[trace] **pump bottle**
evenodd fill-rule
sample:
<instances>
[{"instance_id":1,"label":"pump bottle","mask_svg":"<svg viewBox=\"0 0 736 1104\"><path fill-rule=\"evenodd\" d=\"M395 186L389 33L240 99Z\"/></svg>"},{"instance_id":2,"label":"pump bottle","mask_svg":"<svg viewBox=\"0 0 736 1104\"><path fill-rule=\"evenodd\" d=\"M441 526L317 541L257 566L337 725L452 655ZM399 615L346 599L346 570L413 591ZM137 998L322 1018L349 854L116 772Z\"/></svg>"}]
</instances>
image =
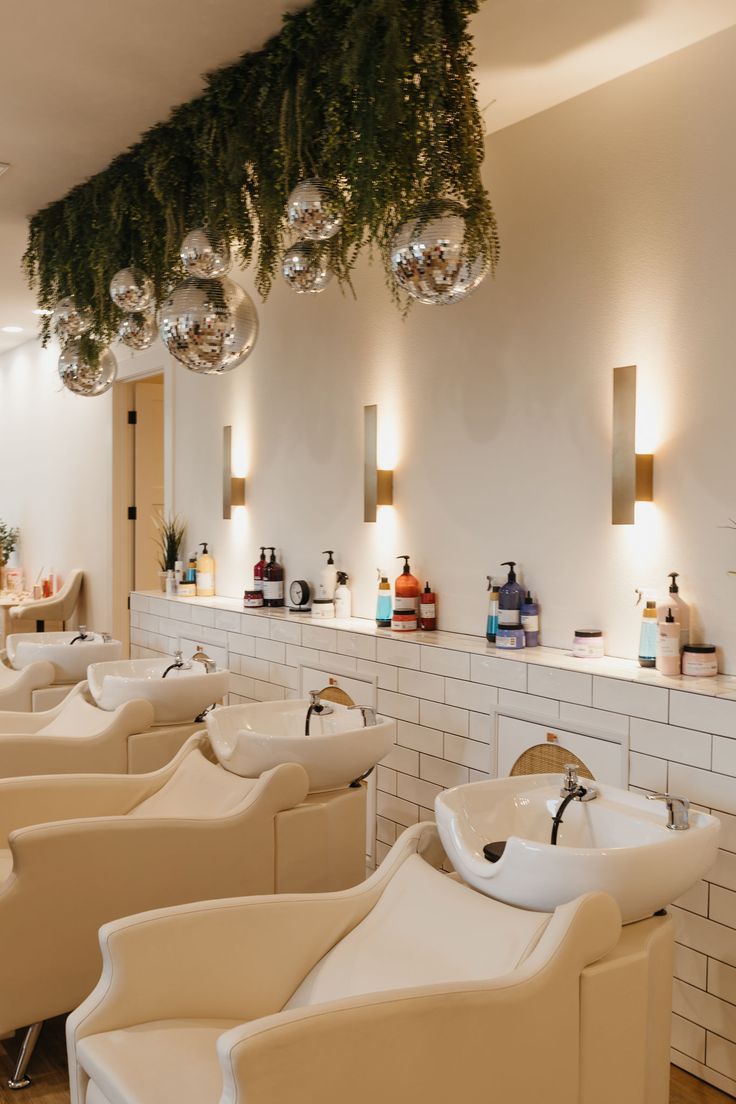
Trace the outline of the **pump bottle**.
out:
<instances>
[{"instance_id":1,"label":"pump bottle","mask_svg":"<svg viewBox=\"0 0 736 1104\"><path fill-rule=\"evenodd\" d=\"M260 557L254 566L253 573L253 590L263 593L263 582L266 563L265 546L261 546L260 551Z\"/></svg>"},{"instance_id":2,"label":"pump bottle","mask_svg":"<svg viewBox=\"0 0 736 1104\"><path fill-rule=\"evenodd\" d=\"M392 627L393 631L412 631L418 629L418 623L420 588L419 580L411 573L408 554L396 557L405 561L402 571L395 582Z\"/></svg>"},{"instance_id":3,"label":"pump bottle","mask_svg":"<svg viewBox=\"0 0 736 1104\"><path fill-rule=\"evenodd\" d=\"M337 580L337 571L334 564L334 552L331 550L326 550L322 553L328 557L327 563L321 570L319 587L317 596L318 600L326 600L330 601L334 599Z\"/></svg>"},{"instance_id":4,"label":"pump bottle","mask_svg":"<svg viewBox=\"0 0 736 1104\"><path fill-rule=\"evenodd\" d=\"M197 559L196 570L196 593L198 597L206 597L215 595L215 565L214 558L209 554L207 543L203 542L200 546L202 550Z\"/></svg>"},{"instance_id":5,"label":"pump bottle","mask_svg":"<svg viewBox=\"0 0 736 1104\"><path fill-rule=\"evenodd\" d=\"M376 625L380 628L391 628L392 618L392 598L390 585L386 576L378 568L378 577L379 583L377 595L376 614Z\"/></svg>"},{"instance_id":6,"label":"pump bottle","mask_svg":"<svg viewBox=\"0 0 736 1104\"><path fill-rule=\"evenodd\" d=\"M658 622L666 621L668 610L671 608L674 619L680 625L680 649L690 643L690 610L688 604L681 598L677 581L680 573L672 572L668 574L671 581L666 601L660 604L658 610Z\"/></svg>"},{"instance_id":7,"label":"pump bottle","mask_svg":"<svg viewBox=\"0 0 736 1104\"><path fill-rule=\"evenodd\" d=\"M348 574L342 571L337 571L337 585L335 589L334 599L335 607L335 617L341 619L349 619L352 615L352 599L351 592L348 586Z\"/></svg>"},{"instance_id":8,"label":"pump bottle","mask_svg":"<svg viewBox=\"0 0 736 1104\"><path fill-rule=\"evenodd\" d=\"M420 597L420 626L423 631L433 631L437 629L436 610L436 594L431 590L428 580Z\"/></svg>"},{"instance_id":9,"label":"pump bottle","mask_svg":"<svg viewBox=\"0 0 736 1104\"><path fill-rule=\"evenodd\" d=\"M275 547L268 546L271 556L265 566L264 572L263 585L264 606L273 607L282 607L284 603L283 567L275 558Z\"/></svg>"},{"instance_id":10,"label":"pump bottle","mask_svg":"<svg viewBox=\"0 0 736 1104\"><path fill-rule=\"evenodd\" d=\"M527 591L526 596L522 604L520 612L521 616L521 625L525 634L525 644L526 648L539 646L539 608L538 603L534 602L530 591Z\"/></svg>"},{"instance_id":11,"label":"pump bottle","mask_svg":"<svg viewBox=\"0 0 736 1104\"><path fill-rule=\"evenodd\" d=\"M499 589L498 628L515 628L521 626L521 607L523 600L523 589L517 581L517 577L514 569L516 565L516 561L507 561L501 565L509 568L507 582Z\"/></svg>"}]
</instances>

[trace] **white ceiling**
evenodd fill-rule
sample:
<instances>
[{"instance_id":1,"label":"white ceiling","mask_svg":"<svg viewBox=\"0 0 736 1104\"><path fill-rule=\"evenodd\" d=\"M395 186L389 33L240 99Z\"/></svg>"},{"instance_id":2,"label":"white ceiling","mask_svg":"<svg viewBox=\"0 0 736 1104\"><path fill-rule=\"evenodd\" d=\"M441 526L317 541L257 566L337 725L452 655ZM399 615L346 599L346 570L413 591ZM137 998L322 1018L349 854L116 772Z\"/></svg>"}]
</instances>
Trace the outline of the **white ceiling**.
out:
<instances>
[{"instance_id":1,"label":"white ceiling","mask_svg":"<svg viewBox=\"0 0 736 1104\"><path fill-rule=\"evenodd\" d=\"M28 339L35 332L34 301L20 270L27 216L101 168L176 105L195 95L202 87L201 74L231 61L247 50L256 49L279 28L282 12L306 5L304 0L133 0L121 5L109 0L25 0L3 26L3 61L0 70L0 162L9 162L10 169L0 176L0 352ZM479 99L489 131L498 130L736 23L735 0L523 0L485 0L473 23L478 63ZM2 333L7 325L20 327L20 333Z\"/></svg>"}]
</instances>

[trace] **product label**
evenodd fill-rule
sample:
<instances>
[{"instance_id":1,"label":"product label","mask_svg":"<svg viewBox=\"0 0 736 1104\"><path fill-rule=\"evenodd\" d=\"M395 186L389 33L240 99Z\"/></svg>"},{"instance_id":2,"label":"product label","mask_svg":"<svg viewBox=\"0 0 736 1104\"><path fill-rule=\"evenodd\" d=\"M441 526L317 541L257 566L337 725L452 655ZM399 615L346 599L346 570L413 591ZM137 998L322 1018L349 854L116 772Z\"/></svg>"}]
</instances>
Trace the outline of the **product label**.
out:
<instances>
[{"instance_id":1,"label":"product label","mask_svg":"<svg viewBox=\"0 0 736 1104\"><path fill-rule=\"evenodd\" d=\"M529 633L534 632L538 632L539 626L539 619L538 615L523 615L521 618L521 624L524 630Z\"/></svg>"},{"instance_id":2,"label":"product label","mask_svg":"<svg viewBox=\"0 0 736 1104\"><path fill-rule=\"evenodd\" d=\"M197 590L202 592L214 590L214 577L212 573L197 572L196 580Z\"/></svg>"},{"instance_id":3,"label":"product label","mask_svg":"<svg viewBox=\"0 0 736 1104\"><path fill-rule=\"evenodd\" d=\"M499 609L498 618L498 623L499 627L518 627L520 624L520 611L517 609Z\"/></svg>"},{"instance_id":4,"label":"product label","mask_svg":"<svg viewBox=\"0 0 736 1104\"><path fill-rule=\"evenodd\" d=\"M401 616L397 618L395 616L392 620L392 630L397 631L412 631L417 630L417 620L415 617Z\"/></svg>"},{"instance_id":5,"label":"product label","mask_svg":"<svg viewBox=\"0 0 736 1104\"><path fill-rule=\"evenodd\" d=\"M522 642L512 635L507 636L505 635L497 635L496 642L496 648L516 649L523 646Z\"/></svg>"},{"instance_id":6,"label":"product label","mask_svg":"<svg viewBox=\"0 0 736 1104\"><path fill-rule=\"evenodd\" d=\"M602 657L604 654L602 639L600 642L587 644L579 643L574 643L573 654L576 658L591 658Z\"/></svg>"},{"instance_id":7,"label":"product label","mask_svg":"<svg viewBox=\"0 0 736 1104\"><path fill-rule=\"evenodd\" d=\"M680 653L680 647L679 634L676 636L667 635L660 632L658 639L658 653L660 657L677 658Z\"/></svg>"},{"instance_id":8,"label":"product label","mask_svg":"<svg viewBox=\"0 0 736 1104\"><path fill-rule=\"evenodd\" d=\"M419 600L417 596L409 597L396 596L394 599L394 610L397 612L416 613L419 605Z\"/></svg>"},{"instance_id":9,"label":"product label","mask_svg":"<svg viewBox=\"0 0 736 1104\"><path fill-rule=\"evenodd\" d=\"M263 597L252 597L244 599L244 608L261 607L263 606Z\"/></svg>"},{"instance_id":10,"label":"product label","mask_svg":"<svg viewBox=\"0 0 736 1104\"><path fill-rule=\"evenodd\" d=\"M283 580L277 581L268 581L264 580L263 585L263 597L270 600L277 599L282 599L284 595L284 587Z\"/></svg>"},{"instance_id":11,"label":"product label","mask_svg":"<svg viewBox=\"0 0 736 1104\"><path fill-rule=\"evenodd\" d=\"M252 590L262 592L263 590L263 580L258 578L254 578Z\"/></svg>"},{"instance_id":12,"label":"product label","mask_svg":"<svg viewBox=\"0 0 736 1104\"><path fill-rule=\"evenodd\" d=\"M421 603L420 608L420 614L423 619L434 619L436 615L435 607L435 603Z\"/></svg>"}]
</instances>

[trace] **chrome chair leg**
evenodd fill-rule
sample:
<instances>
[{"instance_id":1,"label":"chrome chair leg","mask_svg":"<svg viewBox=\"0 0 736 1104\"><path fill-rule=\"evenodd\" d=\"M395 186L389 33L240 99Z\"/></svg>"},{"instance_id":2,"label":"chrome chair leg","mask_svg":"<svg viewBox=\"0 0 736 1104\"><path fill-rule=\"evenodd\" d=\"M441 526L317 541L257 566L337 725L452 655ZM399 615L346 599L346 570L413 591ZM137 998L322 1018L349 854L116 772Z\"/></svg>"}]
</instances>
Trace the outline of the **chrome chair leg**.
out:
<instances>
[{"instance_id":1,"label":"chrome chair leg","mask_svg":"<svg viewBox=\"0 0 736 1104\"><path fill-rule=\"evenodd\" d=\"M40 1021L27 1028L21 1046L13 1076L7 1082L9 1090L19 1090L27 1087L31 1084L31 1080L27 1075L27 1068L34 1051L44 1021Z\"/></svg>"}]
</instances>

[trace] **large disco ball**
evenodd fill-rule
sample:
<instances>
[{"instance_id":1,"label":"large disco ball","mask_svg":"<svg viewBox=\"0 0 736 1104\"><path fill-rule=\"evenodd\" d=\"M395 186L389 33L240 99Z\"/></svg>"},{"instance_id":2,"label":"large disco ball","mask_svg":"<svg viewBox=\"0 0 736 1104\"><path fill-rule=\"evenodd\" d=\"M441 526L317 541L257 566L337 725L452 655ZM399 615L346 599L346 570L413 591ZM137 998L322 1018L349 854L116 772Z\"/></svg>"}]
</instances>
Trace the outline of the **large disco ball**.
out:
<instances>
[{"instance_id":1,"label":"large disco ball","mask_svg":"<svg viewBox=\"0 0 736 1104\"><path fill-rule=\"evenodd\" d=\"M62 351L58 363L58 372L64 387L75 394L87 397L100 395L108 391L114 382L117 374L117 362L111 350L107 347L101 348L96 362L91 361L81 347L82 343L77 339L69 342Z\"/></svg>"},{"instance_id":2,"label":"large disco ball","mask_svg":"<svg viewBox=\"0 0 736 1104\"><path fill-rule=\"evenodd\" d=\"M127 314L120 324L118 331L118 338L127 347L136 351L142 351L152 346L158 335L158 330L154 313L151 311L131 313Z\"/></svg>"},{"instance_id":3,"label":"large disco ball","mask_svg":"<svg viewBox=\"0 0 736 1104\"><path fill-rule=\"evenodd\" d=\"M120 270L112 277L109 288L111 298L117 307L126 312L137 312L144 311L152 305L154 298L154 288L152 280L140 269L136 267L128 267Z\"/></svg>"},{"instance_id":4,"label":"large disco ball","mask_svg":"<svg viewBox=\"0 0 736 1104\"><path fill-rule=\"evenodd\" d=\"M453 201L437 201L417 212L401 226L392 241L390 253L391 270L400 287L414 299L424 304L435 305L451 304L460 301L474 291L488 272L489 264L487 257L481 253L471 255L465 243L466 227L463 206Z\"/></svg>"},{"instance_id":5,"label":"large disco ball","mask_svg":"<svg viewBox=\"0 0 736 1104\"><path fill-rule=\"evenodd\" d=\"M52 327L62 343L88 332L91 328L93 322L91 312L86 308L78 308L73 298L67 296L58 302L52 316Z\"/></svg>"},{"instance_id":6,"label":"large disco ball","mask_svg":"<svg viewBox=\"0 0 736 1104\"><path fill-rule=\"evenodd\" d=\"M169 352L189 369L197 373L214 374L229 371L244 361L253 350L258 332L258 317L253 302L242 288L227 278L209 279L189 277L172 290L162 305L160 313L160 335Z\"/></svg>"},{"instance_id":7,"label":"large disco ball","mask_svg":"<svg viewBox=\"0 0 736 1104\"><path fill-rule=\"evenodd\" d=\"M318 179L309 179L298 184L289 195L287 203L287 215L290 226L298 233L309 240L320 241L330 239L339 231L343 221L340 197L337 190Z\"/></svg>"},{"instance_id":8,"label":"large disco ball","mask_svg":"<svg viewBox=\"0 0 736 1104\"><path fill-rule=\"evenodd\" d=\"M290 288L298 293L318 293L324 290L330 282L333 274L327 263L319 246L312 242L297 242L283 253L281 264L283 277Z\"/></svg>"},{"instance_id":9,"label":"large disco ball","mask_svg":"<svg viewBox=\"0 0 736 1104\"><path fill-rule=\"evenodd\" d=\"M199 228L187 234L182 243L180 251L180 257L185 268L189 275L204 278L215 278L223 276L228 272L231 266L231 259L229 246L226 242L213 244L205 229Z\"/></svg>"}]
</instances>

